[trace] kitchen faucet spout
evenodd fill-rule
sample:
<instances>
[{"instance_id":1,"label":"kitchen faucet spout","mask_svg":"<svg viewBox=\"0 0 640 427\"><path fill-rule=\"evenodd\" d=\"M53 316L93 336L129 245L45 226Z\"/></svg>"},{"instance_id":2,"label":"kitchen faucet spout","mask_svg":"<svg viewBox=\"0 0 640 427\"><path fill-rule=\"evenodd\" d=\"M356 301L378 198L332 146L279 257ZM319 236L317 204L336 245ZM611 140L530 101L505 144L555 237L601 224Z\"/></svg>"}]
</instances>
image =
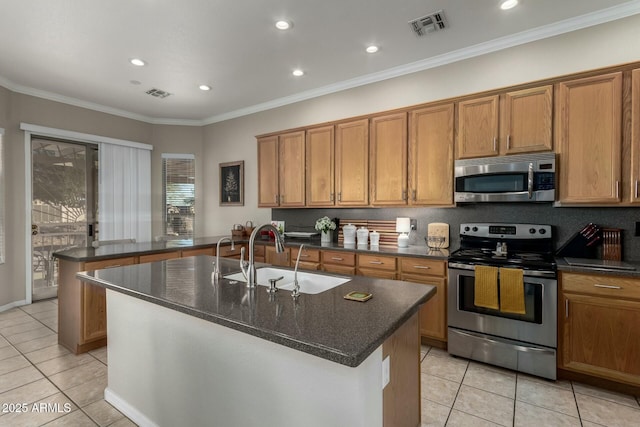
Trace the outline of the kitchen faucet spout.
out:
<instances>
[{"instance_id":1,"label":"kitchen faucet spout","mask_svg":"<svg viewBox=\"0 0 640 427\"><path fill-rule=\"evenodd\" d=\"M256 271L254 259L254 253L255 239L261 230L268 229L273 232L275 239L275 244L276 252L280 253L284 252L284 241L276 227L271 224L264 224L254 229L249 238L249 263L247 269L247 286L251 289L255 288L256 284Z\"/></svg>"}]
</instances>

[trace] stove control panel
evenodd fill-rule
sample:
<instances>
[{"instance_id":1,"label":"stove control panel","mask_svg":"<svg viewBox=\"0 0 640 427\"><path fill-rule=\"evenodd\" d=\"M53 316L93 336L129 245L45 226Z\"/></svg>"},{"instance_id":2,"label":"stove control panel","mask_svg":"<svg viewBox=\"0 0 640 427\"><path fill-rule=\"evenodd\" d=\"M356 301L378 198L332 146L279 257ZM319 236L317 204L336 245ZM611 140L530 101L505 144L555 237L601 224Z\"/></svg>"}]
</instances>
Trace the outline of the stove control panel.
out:
<instances>
[{"instance_id":1,"label":"stove control panel","mask_svg":"<svg viewBox=\"0 0 640 427\"><path fill-rule=\"evenodd\" d=\"M552 237L552 229L550 225L532 224L511 224L489 223L468 223L460 225L460 235L469 236L490 238L511 239L548 239Z\"/></svg>"}]
</instances>

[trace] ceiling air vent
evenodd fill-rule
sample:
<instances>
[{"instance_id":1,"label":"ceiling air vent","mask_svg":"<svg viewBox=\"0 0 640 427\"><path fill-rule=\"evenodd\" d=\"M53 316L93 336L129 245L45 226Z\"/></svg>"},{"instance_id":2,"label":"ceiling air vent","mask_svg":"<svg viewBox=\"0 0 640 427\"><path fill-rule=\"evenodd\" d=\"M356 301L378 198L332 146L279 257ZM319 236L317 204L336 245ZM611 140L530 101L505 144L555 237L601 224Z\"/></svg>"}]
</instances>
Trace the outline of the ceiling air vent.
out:
<instances>
[{"instance_id":1,"label":"ceiling air vent","mask_svg":"<svg viewBox=\"0 0 640 427\"><path fill-rule=\"evenodd\" d=\"M429 33L447 28L447 23L442 9L422 17L409 21L409 25L416 34L421 37Z\"/></svg>"},{"instance_id":2,"label":"ceiling air vent","mask_svg":"<svg viewBox=\"0 0 640 427\"><path fill-rule=\"evenodd\" d=\"M158 98L165 98L172 94L169 94L171 93L155 88L153 88L149 90L145 93Z\"/></svg>"}]
</instances>

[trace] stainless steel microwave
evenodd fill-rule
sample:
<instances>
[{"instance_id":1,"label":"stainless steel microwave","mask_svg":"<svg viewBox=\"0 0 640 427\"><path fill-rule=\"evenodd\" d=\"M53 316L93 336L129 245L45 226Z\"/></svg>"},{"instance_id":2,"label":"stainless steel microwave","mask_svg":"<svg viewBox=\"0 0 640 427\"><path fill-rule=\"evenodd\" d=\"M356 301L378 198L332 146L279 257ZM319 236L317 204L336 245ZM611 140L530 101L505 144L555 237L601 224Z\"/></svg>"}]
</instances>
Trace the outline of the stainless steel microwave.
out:
<instances>
[{"instance_id":1,"label":"stainless steel microwave","mask_svg":"<svg viewBox=\"0 0 640 427\"><path fill-rule=\"evenodd\" d=\"M554 152L538 154L520 155L460 160L455 162L455 202L555 202L556 172Z\"/></svg>"}]
</instances>

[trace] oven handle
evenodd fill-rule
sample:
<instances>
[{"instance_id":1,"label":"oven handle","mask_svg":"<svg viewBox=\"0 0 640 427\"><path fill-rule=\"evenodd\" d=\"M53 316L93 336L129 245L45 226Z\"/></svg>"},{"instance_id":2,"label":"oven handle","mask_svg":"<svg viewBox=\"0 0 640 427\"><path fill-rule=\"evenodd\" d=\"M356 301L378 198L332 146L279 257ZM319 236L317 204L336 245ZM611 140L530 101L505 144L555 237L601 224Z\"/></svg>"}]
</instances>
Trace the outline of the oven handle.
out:
<instances>
[{"instance_id":1,"label":"oven handle","mask_svg":"<svg viewBox=\"0 0 640 427\"><path fill-rule=\"evenodd\" d=\"M536 347L530 347L507 343L489 338L485 335L481 334L477 334L469 332L464 332L457 329L454 331L458 334L469 337L482 339L492 343L492 344L496 344L510 347L522 352L529 353L529 352L544 353L555 354L552 350Z\"/></svg>"},{"instance_id":2,"label":"oven handle","mask_svg":"<svg viewBox=\"0 0 640 427\"><path fill-rule=\"evenodd\" d=\"M540 270L524 270L524 277L535 277L555 279L557 275L554 271ZM475 270L475 265L452 262L448 262L448 267L451 269L455 269L473 271Z\"/></svg>"},{"instance_id":3,"label":"oven handle","mask_svg":"<svg viewBox=\"0 0 640 427\"><path fill-rule=\"evenodd\" d=\"M533 163L529 163L528 172L528 198L532 200L533 192L533 182L534 176Z\"/></svg>"}]
</instances>

